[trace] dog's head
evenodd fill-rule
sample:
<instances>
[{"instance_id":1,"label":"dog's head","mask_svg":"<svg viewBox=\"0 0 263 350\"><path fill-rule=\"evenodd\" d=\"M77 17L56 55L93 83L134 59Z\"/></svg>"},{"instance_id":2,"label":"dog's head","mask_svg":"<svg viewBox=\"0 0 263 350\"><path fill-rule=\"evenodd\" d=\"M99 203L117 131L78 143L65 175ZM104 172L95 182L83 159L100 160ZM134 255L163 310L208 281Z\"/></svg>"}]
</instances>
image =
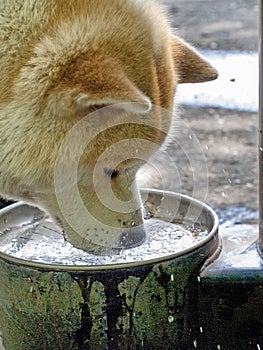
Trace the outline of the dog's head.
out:
<instances>
[{"instance_id":1,"label":"dog's head","mask_svg":"<svg viewBox=\"0 0 263 350\"><path fill-rule=\"evenodd\" d=\"M148 2L128 2L120 8L120 0L114 0L108 7L104 1L98 1L94 8L87 2L89 13L85 15L85 8L77 8L77 3L73 18L59 18L59 22L52 27L36 46L31 58L21 71L18 81L15 86L15 94L28 103L37 116L60 128L58 134L60 144L79 122L86 121L79 131L79 136L72 142L64 143L69 150L63 153L62 163L65 174L71 160L63 156L73 157L80 147L83 152L78 161L78 186L82 200L95 220L91 222L84 216L78 216L79 223L80 239L72 240L68 223L64 224L68 238L76 245L89 250L83 242L88 239L92 241L95 234L101 227L107 234L100 236L100 244L107 246L114 242L115 246L131 245L139 242L143 235L134 235L135 227L142 224L142 215L140 199L134 181L137 170L164 142L171 126L174 97L177 85L181 83L194 83L212 80L218 76L216 70L190 46L178 37L172 34L166 19L156 7ZM114 232L115 228L120 233L113 239L109 232ZM63 215L59 214L59 222L64 223ZM110 208L115 196L117 205ZM126 210L122 209L127 201ZM70 207L69 211L77 209Z\"/></svg>"}]
</instances>

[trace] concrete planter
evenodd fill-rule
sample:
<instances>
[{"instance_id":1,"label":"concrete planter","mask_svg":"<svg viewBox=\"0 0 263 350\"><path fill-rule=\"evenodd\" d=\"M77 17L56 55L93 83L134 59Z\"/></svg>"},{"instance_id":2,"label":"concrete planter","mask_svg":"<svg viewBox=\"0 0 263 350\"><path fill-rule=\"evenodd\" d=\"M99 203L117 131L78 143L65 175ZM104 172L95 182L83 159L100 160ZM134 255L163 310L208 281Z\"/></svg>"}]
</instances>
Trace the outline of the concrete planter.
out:
<instances>
[{"instance_id":1,"label":"concrete planter","mask_svg":"<svg viewBox=\"0 0 263 350\"><path fill-rule=\"evenodd\" d=\"M214 254L219 245L218 234L218 221L214 212L207 206L191 198L173 193L165 192L166 206L178 208L175 220L191 222L194 217L208 231L208 235L200 242L179 253L158 259L141 262L99 266L84 266L52 265L24 260L0 253L0 327L4 350L136 350L183 349L182 342L190 330L186 327L191 316L189 282L192 278L196 278L197 274L207 258ZM0 210L0 230L24 212L25 220L37 210L20 203ZM163 191L149 190L141 193L148 196L148 200L159 208L158 213L163 220L167 220L167 208L162 208Z\"/></svg>"}]
</instances>

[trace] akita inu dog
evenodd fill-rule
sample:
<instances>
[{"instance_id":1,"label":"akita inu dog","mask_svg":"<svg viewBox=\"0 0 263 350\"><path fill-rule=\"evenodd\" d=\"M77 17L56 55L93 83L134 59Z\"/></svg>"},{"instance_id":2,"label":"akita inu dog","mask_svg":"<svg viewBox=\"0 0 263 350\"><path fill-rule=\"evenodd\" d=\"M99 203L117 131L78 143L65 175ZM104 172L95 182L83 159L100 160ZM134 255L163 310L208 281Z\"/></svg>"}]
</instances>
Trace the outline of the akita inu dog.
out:
<instances>
[{"instance_id":1,"label":"akita inu dog","mask_svg":"<svg viewBox=\"0 0 263 350\"><path fill-rule=\"evenodd\" d=\"M162 7L149 0L0 0L0 71L0 193L5 198L24 201L43 208L63 229L67 240L83 250L102 252L110 247L119 248L138 244L143 238L141 201L135 182L136 171L164 143L171 126L174 96L177 84L209 81L217 77L217 71L191 47L173 33Z\"/></svg>"}]
</instances>

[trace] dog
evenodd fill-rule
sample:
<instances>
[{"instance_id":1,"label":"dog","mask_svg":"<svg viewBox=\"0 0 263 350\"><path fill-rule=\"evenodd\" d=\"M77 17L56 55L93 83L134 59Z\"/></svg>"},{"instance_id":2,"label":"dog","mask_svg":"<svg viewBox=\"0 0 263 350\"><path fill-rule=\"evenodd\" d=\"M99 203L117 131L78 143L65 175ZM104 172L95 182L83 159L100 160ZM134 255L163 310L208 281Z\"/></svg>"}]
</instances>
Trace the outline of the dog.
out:
<instances>
[{"instance_id":1,"label":"dog","mask_svg":"<svg viewBox=\"0 0 263 350\"><path fill-rule=\"evenodd\" d=\"M150 0L1 0L0 5L0 35L1 41L0 74L0 193L5 199L20 200L45 210L63 230L66 239L78 248L95 253L135 246L145 238L140 195L135 180L136 173L152 154L165 143L173 124L174 95L178 84L203 82L216 79L217 71L186 42L173 33L165 10L155 2Z\"/></svg>"}]
</instances>

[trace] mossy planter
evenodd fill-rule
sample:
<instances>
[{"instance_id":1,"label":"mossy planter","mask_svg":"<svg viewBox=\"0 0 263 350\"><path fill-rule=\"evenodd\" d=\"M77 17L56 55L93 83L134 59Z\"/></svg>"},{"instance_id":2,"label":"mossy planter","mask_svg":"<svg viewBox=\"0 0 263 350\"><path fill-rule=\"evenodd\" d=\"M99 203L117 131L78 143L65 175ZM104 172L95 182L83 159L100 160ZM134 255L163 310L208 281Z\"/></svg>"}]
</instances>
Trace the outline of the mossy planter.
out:
<instances>
[{"instance_id":1,"label":"mossy planter","mask_svg":"<svg viewBox=\"0 0 263 350\"><path fill-rule=\"evenodd\" d=\"M209 233L203 240L181 252L158 259L122 264L98 266L68 266L37 263L20 259L0 253L0 328L3 345L5 350L152 350L181 350L178 340L185 331L185 321L191 312L188 307L188 291L189 279L196 274L208 258L215 253L219 246L218 233L218 220L215 213L206 205L188 197L165 191L165 206L176 207L176 220L190 222L195 218ZM33 213L35 209L20 203L0 210L0 231L9 222L16 219L18 212L25 211L25 217ZM145 190L141 193L148 196L148 200L158 208L158 215L164 220L168 220L167 208L163 208L163 191Z\"/></svg>"}]
</instances>

